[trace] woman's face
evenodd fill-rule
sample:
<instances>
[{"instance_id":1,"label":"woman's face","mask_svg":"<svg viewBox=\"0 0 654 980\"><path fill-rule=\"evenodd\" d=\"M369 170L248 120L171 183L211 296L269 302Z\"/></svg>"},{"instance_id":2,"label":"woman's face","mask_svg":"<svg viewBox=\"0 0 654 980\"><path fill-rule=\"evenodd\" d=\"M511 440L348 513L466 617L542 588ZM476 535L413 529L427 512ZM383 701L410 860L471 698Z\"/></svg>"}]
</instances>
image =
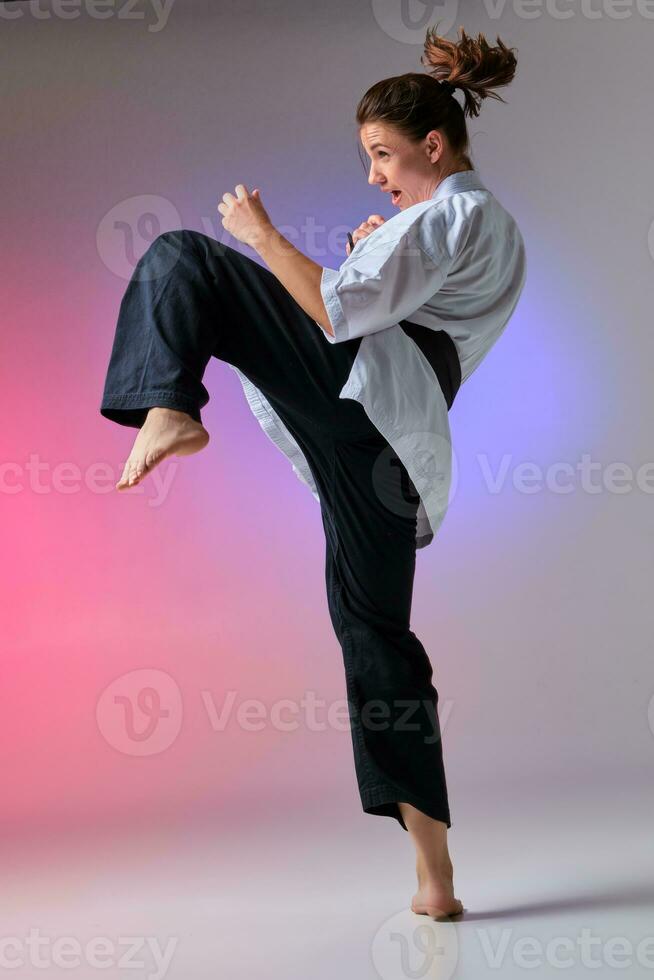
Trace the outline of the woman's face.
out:
<instances>
[{"instance_id":1,"label":"woman's face","mask_svg":"<svg viewBox=\"0 0 654 980\"><path fill-rule=\"evenodd\" d=\"M440 181L434 165L442 159L445 148L443 138L438 130L433 130L417 145L392 127L379 122L369 122L360 127L360 138L366 152L371 160L370 171L368 180L370 184L378 184L382 191L391 194L391 203L401 210L428 199L433 195Z\"/></svg>"}]
</instances>

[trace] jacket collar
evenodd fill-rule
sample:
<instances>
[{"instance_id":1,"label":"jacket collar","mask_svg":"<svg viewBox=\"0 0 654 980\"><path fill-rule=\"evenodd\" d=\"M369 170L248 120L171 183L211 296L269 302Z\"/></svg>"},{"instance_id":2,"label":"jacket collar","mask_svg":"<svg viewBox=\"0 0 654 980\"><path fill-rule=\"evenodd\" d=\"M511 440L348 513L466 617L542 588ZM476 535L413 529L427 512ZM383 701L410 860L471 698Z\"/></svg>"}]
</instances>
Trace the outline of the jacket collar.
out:
<instances>
[{"instance_id":1,"label":"jacket collar","mask_svg":"<svg viewBox=\"0 0 654 980\"><path fill-rule=\"evenodd\" d=\"M449 175L440 182L430 200L440 200L461 192L471 190L489 190L482 181L477 170L474 169L457 172Z\"/></svg>"}]
</instances>

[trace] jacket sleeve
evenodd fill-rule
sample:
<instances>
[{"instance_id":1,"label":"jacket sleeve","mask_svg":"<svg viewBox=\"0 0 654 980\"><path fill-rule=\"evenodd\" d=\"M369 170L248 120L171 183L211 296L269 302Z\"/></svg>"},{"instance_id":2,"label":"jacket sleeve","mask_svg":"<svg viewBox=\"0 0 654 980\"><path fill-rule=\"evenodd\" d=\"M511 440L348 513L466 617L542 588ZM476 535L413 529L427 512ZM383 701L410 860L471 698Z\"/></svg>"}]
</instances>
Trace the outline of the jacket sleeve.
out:
<instances>
[{"instance_id":1,"label":"jacket sleeve","mask_svg":"<svg viewBox=\"0 0 654 980\"><path fill-rule=\"evenodd\" d=\"M374 232L366 239L360 240L338 270L324 267L321 275L320 290L333 331L334 337L323 331L328 342L337 343L381 331L410 316L430 299L440 288L452 263L451 255L430 235L430 241L425 242L425 232L434 230L417 221L396 240L381 238L377 244L372 239L384 226Z\"/></svg>"}]
</instances>

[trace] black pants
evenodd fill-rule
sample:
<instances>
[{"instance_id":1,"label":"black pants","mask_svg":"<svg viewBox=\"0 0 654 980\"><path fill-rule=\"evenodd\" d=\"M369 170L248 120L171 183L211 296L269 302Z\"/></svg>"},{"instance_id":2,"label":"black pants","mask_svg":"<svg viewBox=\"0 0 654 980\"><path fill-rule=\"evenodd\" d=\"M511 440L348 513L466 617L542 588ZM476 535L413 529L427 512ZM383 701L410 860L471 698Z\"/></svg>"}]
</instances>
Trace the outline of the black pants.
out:
<instances>
[{"instance_id":1,"label":"black pants","mask_svg":"<svg viewBox=\"0 0 654 980\"><path fill-rule=\"evenodd\" d=\"M409 627L416 556L415 538L418 495L404 466L356 400L338 398L357 353L360 338L333 345L270 271L234 249L198 232L184 229L161 234L139 260L122 300L100 410L104 417L126 426L141 427L151 405L178 408L201 422L200 410L210 399L201 379L211 356L235 366L261 390L303 450L318 489L326 546L325 574L330 618L343 653L356 776L364 812L395 817L406 831L397 802L405 801L451 827L432 667L423 645ZM461 378L454 345L446 334L403 322L403 327L421 347L437 373L450 406Z\"/></svg>"}]
</instances>

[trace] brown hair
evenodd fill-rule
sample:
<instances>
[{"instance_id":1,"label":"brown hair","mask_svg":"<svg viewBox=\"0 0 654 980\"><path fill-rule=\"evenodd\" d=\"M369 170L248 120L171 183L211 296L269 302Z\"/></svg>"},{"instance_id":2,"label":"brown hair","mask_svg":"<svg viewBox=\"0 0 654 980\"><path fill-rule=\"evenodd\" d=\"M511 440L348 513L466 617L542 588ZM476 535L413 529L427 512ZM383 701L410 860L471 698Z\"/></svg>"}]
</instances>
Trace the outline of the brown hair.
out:
<instances>
[{"instance_id":1,"label":"brown hair","mask_svg":"<svg viewBox=\"0 0 654 980\"><path fill-rule=\"evenodd\" d=\"M420 142L432 128L441 130L455 154L461 157L470 169L472 164L468 155L469 145L465 116L478 116L481 100L490 97L505 102L493 89L510 83L514 76L517 62L513 50L506 47L498 36L496 46L490 46L481 32L476 39L467 35L463 27L459 27L460 39L454 42L436 33L437 26L427 30L421 64L430 66L430 73L408 73L378 81L364 94L356 109L357 127L372 121L379 121L394 127L409 139ZM464 98L463 106L458 102L442 81L462 90Z\"/></svg>"}]
</instances>

